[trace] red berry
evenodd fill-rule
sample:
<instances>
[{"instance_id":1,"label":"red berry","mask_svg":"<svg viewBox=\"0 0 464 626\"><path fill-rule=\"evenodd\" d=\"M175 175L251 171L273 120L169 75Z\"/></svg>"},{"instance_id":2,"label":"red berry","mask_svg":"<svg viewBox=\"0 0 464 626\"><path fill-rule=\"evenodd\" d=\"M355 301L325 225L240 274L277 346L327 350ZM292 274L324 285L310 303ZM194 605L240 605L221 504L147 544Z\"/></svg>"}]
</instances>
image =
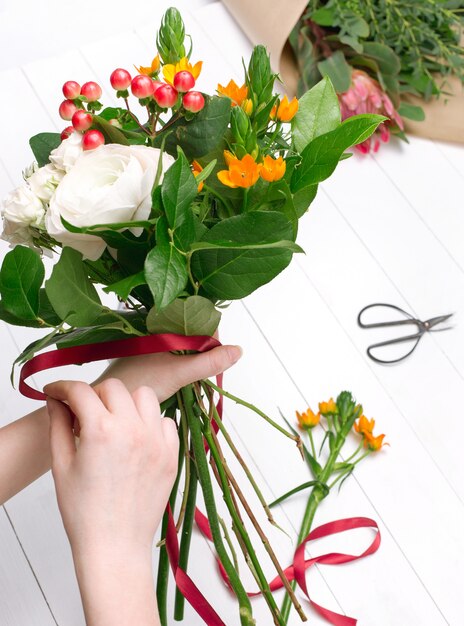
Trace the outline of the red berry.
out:
<instances>
[{"instance_id":1,"label":"red berry","mask_svg":"<svg viewBox=\"0 0 464 626\"><path fill-rule=\"evenodd\" d=\"M202 110L205 104L204 96L200 92L196 91L190 91L183 96L183 105L186 110L191 112L196 113Z\"/></svg>"},{"instance_id":2,"label":"red berry","mask_svg":"<svg viewBox=\"0 0 464 626\"><path fill-rule=\"evenodd\" d=\"M82 109L75 112L72 118L72 124L75 129L79 131L85 131L89 129L92 124L93 119L91 114Z\"/></svg>"},{"instance_id":3,"label":"red berry","mask_svg":"<svg viewBox=\"0 0 464 626\"><path fill-rule=\"evenodd\" d=\"M72 100L76 98L80 95L81 89L80 85L75 81L68 81L63 84L62 90L65 98Z\"/></svg>"},{"instance_id":4,"label":"red berry","mask_svg":"<svg viewBox=\"0 0 464 626\"><path fill-rule=\"evenodd\" d=\"M67 121L71 120L73 115L77 110L76 106L72 100L64 100L59 107L59 114L61 118Z\"/></svg>"},{"instance_id":5,"label":"red berry","mask_svg":"<svg viewBox=\"0 0 464 626\"><path fill-rule=\"evenodd\" d=\"M82 147L84 151L88 150L92 150L104 144L104 136L100 131L96 130L89 130L83 134Z\"/></svg>"},{"instance_id":6,"label":"red berry","mask_svg":"<svg viewBox=\"0 0 464 626\"><path fill-rule=\"evenodd\" d=\"M187 92L195 86L195 79L192 74L188 71L180 71L175 74L173 82L174 87L181 93Z\"/></svg>"},{"instance_id":7,"label":"red berry","mask_svg":"<svg viewBox=\"0 0 464 626\"><path fill-rule=\"evenodd\" d=\"M159 81L153 80L154 91L155 93L157 89L164 84L163 82Z\"/></svg>"},{"instance_id":8,"label":"red berry","mask_svg":"<svg viewBox=\"0 0 464 626\"><path fill-rule=\"evenodd\" d=\"M154 98L157 104L162 108L169 108L173 106L177 102L178 94L177 90L169 84L163 84L157 88L155 93Z\"/></svg>"},{"instance_id":9,"label":"red berry","mask_svg":"<svg viewBox=\"0 0 464 626\"><path fill-rule=\"evenodd\" d=\"M127 89L131 83L131 76L127 70L120 68L113 71L110 77L110 82L113 89L122 91Z\"/></svg>"},{"instance_id":10,"label":"red berry","mask_svg":"<svg viewBox=\"0 0 464 626\"><path fill-rule=\"evenodd\" d=\"M70 137L70 136L74 131L75 133L75 128L72 126L68 126L62 131L60 136L62 141Z\"/></svg>"},{"instance_id":11,"label":"red berry","mask_svg":"<svg viewBox=\"0 0 464 626\"><path fill-rule=\"evenodd\" d=\"M102 94L102 89L96 82L90 81L84 84L81 89L81 95L85 97L88 102L93 102L99 100Z\"/></svg>"},{"instance_id":12,"label":"red berry","mask_svg":"<svg viewBox=\"0 0 464 626\"><path fill-rule=\"evenodd\" d=\"M132 94L136 97L140 99L146 98L152 96L154 92L154 87L153 82L151 78L145 75L138 75L133 78L131 84L131 88Z\"/></svg>"}]
</instances>

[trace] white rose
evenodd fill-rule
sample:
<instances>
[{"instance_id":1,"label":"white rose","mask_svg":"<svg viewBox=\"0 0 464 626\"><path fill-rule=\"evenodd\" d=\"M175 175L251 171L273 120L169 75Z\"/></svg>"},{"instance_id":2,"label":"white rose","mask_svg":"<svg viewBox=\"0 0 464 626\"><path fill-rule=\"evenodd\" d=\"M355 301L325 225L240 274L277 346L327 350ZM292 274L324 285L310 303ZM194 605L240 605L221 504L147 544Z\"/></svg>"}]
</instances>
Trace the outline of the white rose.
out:
<instances>
[{"instance_id":1,"label":"white rose","mask_svg":"<svg viewBox=\"0 0 464 626\"><path fill-rule=\"evenodd\" d=\"M46 218L46 230L56 240L81 252L86 259L97 260L106 248L105 242L97 236L68 232L62 224L61 217L74 226L83 227L100 224L145 220L149 217L152 203L151 194L157 171L161 150L143 146L124 146L116 144L108 144L91 151L85 152L78 158L74 166L63 178L50 202ZM164 152L162 159L163 173L171 166L175 160ZM140 229L131 229L136 235L140 233Z\"/></svg>"},{"instance_id":2,"label":"white rose","mask_svg":"<svg viewBox=\"0 0 464 626\"><path fill-rule=\"evenodd\" d=\"M40 168L27 178L27 181L33 193L41 200L46 203L48 203L55 192L57 186L60 182L64 175L64 171L56 169L52 164L48 164L45 166Z\"/></svg>"},{"instance_id":3,"label":"white rose","mask_svg":"<svg viewBox=\"0 0 464 626\"><path fill-rule=\"evenodd\" d=\"M78 132L73 132L67 139L63 140L57 148L51 151L49 158L50 162L59 170L67 172L72 168L78 157L83 153L82 142L83 135Z\"/></svg>"}]
</instances>

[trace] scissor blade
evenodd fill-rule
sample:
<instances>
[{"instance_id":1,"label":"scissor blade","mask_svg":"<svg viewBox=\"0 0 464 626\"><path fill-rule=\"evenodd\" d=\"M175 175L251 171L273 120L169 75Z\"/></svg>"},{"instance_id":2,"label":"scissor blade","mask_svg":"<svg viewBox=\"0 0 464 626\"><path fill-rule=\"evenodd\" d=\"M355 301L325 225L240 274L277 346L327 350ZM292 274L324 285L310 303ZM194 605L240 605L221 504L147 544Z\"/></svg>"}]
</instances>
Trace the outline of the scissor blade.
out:
<instances>
[{"instance_id":1,"label":"scissor blade","mask_svg":"<svg viewBox=\"0 0 464 626\"><path fill-rule=\"evenodd\" d=\"M447 315L439 316L432 318L423 323L428 326L427 330L429 330L435 326L444 322L449 319L453 316L453 313Z\"/></svg>"}]
</instances>

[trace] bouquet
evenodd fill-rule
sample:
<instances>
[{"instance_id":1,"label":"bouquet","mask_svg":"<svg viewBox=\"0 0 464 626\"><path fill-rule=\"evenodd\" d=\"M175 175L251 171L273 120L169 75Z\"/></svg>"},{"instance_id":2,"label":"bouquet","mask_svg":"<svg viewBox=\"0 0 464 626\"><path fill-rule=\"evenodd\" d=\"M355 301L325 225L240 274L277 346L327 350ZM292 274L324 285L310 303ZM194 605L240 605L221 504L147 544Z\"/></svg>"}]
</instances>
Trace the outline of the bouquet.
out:
<instances>
[{"instance_id":1,"label":"bouquet","mask_svg":"<svg viewBox=\"0 0 464 626\"><path fill-rule=\"evenodd\" d=\"M271 70L268 54L261 45L254 48L241 86L231 81L210 96L195 89L204 67L187 46L184 24L177 9L166 11L157 35L157 53L149 67L139 67L135 78L124 68L114 69L109 80L123 106L104 108L100 101L102 89L94 80L81 85L69 79L64 85L59 115L72 123L60 134L40 133L29 140L36 162L24 172L25 183L7 196L3 204L4 238L14 247L5 257L0 274L0 318L10 324L46 329L48 333L25 348L15 363L27 365L35 354L53 345L59 352L76 345L92 351L117 340L162 337L211 338L218 329L222 307L232 300L244 298L283 271L300 248L296 243L299 221L317 194L318 184L330 176L349 148L366 140L386 118L376 115L360 115L341 122L337 95L326 77L299 101L274 94L275 75ZM237 600L242 625L254 624L251 604L235 565L225 546L212 483L217 481L242 550L276 624L284 623L251 543L240 507L261 535L265 537L226 462L217 433L221 433L231 454L245 465L216 407L215 392L238 400L207 379L184 388L161 406L165 415L177 421L181 445L181 466L163 523L159 554L157 592L162 624L167 624L166 597L169 565L166 544L172 511L179 511L174 530L180 535L179 569L186 570L198 486L202 492L215 549ZM269 545L269 555L299 612L304 615ZM103 304L96 287L119 298L120 308L113 309ZM246 404L301 447L300 439L254 407ZM46 282L42 254L52 255L53 268ZM178 592L174 617L182 619L184 598ZM249 469L244 471L268 512L267 506Z\"/></svg>"},{"instance_id":2,"label":"bouquet","mask_svg":"<svg viewBox=\"0 0 464 626\"><path fill-rule=\"evenodd\" d=\"M461 44L463 1L426 0L385 2L381 0L318 0L310 3L290 36L290 43L296 55L300 74L299 91L304 92L324 76L330 76L338 93L344 120L355 113L378 112L389 118L379 129L373 138L357 146L362 152L377 151L381 141L388 142L391 133L405 139L403 118L419 121L426 119L422 107L407 102L408 94L425 100L447 94L447 77L452 76L464 80L464 50Z\"/></svg>"}]
</instances>

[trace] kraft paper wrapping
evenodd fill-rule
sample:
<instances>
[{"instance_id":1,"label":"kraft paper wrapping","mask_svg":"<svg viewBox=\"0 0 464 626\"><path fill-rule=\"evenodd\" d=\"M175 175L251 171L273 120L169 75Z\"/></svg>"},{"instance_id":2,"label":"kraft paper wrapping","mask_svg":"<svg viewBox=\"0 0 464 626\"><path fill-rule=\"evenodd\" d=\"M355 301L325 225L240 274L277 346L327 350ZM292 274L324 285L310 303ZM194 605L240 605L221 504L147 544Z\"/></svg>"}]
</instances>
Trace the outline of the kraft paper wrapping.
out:
<instances>
[{"instance_id":1,"label":"kraft paper wrapping","mask_svg":"<svg viewBox=\"0 0 464 626\"><path fill-rule=\"evenodd\" d=\"M279 73L284 83L285 91L289 97L295 96L299 75L293 53L287 41L289 35L307 5L308 0L222 0L225 5L253 44L261 43L267 47L270 54L273 70ZM444 141L464 143L464 90L461 81L453 77L447 80L446 91L453 94L426 102L418 98L408 97L406 101L420 106L425 110L426 119L422 123L405 120L407 132L422 137ZM464 44L464 38L460 43Z\"/></svg>"}]
</instances>

